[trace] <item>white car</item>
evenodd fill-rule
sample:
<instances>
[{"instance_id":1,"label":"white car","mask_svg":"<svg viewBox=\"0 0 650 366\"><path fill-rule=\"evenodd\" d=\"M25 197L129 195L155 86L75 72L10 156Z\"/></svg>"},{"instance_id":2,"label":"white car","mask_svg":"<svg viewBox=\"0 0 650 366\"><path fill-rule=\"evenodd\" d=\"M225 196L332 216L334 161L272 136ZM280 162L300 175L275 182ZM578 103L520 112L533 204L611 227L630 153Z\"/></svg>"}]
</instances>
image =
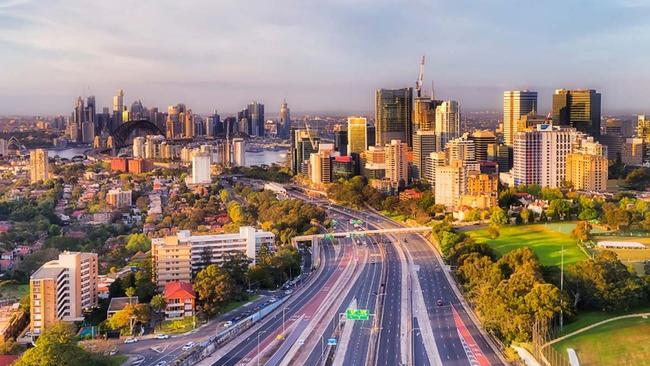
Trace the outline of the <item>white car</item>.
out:
<instances>
[{"instance_id":1,"label":"white car","mask_svg":"<svg viewBox=\"0 0 650 366\"><path fill-rule=\"evenodd\" d=\"M156 334L156 339L162 340L163 339L167 339L171 337L167 334L158 334L157 336Z\"/></svg>"},{"instance_id":2,"label":"white car","mask_svg":"<svg viewBox=\"0 0 650 366\"><path fill-rule=\"evenodd\" d=\"M194 347L195 343L193 342L189 342L183 346L182 349L184 351L190 350L190 349Z\"/></svg>"},{"instance_id":3,"label":"white car","mask_svg":"<svg viewBox=\"0 0 650 366\"><path fill-rule=\"evenodd\" d=\"M228 321L224 323L223 327L228 328L226 327L230 327L233 323L232 321Z\"/></svg>"},{"instance_id":4,"label":"white car","mask_svg":"<svg viewBox=\"0 0 650 366\"><path fill-rule=\"evenodd\" d=\"M126 344L134 343L138 342L138 339L136 338L128 338L123 342Z\"/></svg>"}]
</instances>

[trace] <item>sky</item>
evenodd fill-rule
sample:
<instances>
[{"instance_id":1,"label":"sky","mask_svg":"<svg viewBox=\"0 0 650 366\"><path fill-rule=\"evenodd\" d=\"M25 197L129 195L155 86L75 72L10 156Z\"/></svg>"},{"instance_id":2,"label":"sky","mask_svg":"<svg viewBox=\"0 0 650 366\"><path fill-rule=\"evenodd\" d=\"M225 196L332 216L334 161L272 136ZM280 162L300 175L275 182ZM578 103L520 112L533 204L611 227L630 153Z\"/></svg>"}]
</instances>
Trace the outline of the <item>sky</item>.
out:
<instances>
[{"instance_id":1,"label":"sky","mask_svg":"<svg viewBox=\"0 0 650 366\"><path fill-rule=\"evenodd\" d=\"M368 113L374 109L374 89L413 86L417 77L420 57L426 55L424 90L429 93L433 79L437 98L458 100L464 110L501 109L503 90L531 89L539 92L540 113L549 108L553 90L559 88L591 88L601 91L604 111L650 112L650 0L555 0L533 1L511 0L235 0L227 1L107 0L0 0L0 114L70 114L77 96L96 95L98 107L109 106L117 89L124 89L127 104L139 98L146 106L163 108L181 101L198 113L207 113L215 109L224 114L234 113L253 99L265 103L267 114L276 114L284 97L293 112L325 112Z\"/></svg>"}]
</instances>

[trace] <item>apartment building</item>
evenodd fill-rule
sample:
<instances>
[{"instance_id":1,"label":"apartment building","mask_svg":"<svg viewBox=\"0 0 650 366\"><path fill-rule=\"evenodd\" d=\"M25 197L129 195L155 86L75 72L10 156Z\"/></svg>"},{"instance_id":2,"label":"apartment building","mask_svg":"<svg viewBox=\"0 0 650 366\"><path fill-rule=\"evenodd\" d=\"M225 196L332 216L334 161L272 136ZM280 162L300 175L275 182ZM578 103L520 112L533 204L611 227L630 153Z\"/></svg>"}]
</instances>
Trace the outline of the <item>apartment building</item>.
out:
<instances>
[{"instance_id":1,"label":"apartment building","mask_svg":"<svg viewBox=\"0 0 650 366\"><path fill-rule=\"evenodd\" d=\"M174 236L169 236L162 238L153 238L152 243L152 256L154 275L157 285L162 289L168 282L191 282L192 272L196 272L206 266L206 258L212 264L217 264L222 262L228 254L238 252L244 253L247 257L255 261L257 253L262 246L272 247L275 237L272 232L260 231L252 227L240 227L239 233L211 235L193 235L187 230L181 230Z\"/></svg>"},{"instance_id":2,"label":"apartment building","mask_svg":"<svg viewBox=\"0 0 650 366\"><path fill-rule=\"evenodd\" d=\"M66 252L59 254L58 259L47 262L36 271L30 278L30 329L35 336L42 334L49 326L58 321L76 321L83 320L83 311L97 306L98 262L97 254L93 253L73 252Z\"/></svg>"}]
</instances>

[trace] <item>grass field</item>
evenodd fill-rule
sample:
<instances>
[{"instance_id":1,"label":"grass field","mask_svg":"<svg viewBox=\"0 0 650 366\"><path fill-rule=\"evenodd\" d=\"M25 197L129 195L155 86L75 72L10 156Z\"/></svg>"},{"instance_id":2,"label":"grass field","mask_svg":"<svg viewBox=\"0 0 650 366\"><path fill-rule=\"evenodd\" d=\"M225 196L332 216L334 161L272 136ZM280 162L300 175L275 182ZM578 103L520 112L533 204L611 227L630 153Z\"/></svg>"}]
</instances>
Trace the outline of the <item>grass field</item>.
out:
<instances>
[{"instance_id":1,"label":"grass field","mask_svg":"<svg viewBox=\"0 0 650 366\"><path fill-rule=\"evenodd\" d=\"M574 239L567 234L564 226L569 225L569 223L563 223L562 230L563 232L557 231L546 225L540 224L509 226L505 226L500 229L500 236L494 240L490 239L486 229L481 229L467 233L471 235L479 242L486 242L500 255L521 247L530 247L535 253L543 265L556 266L560 265L561 261L561 251L563 243L564 245L564 261L565 265L579 261L587 258L586 254L579 248Z\"/></svg>"},{"instance_id":2,"label":"grass field","mask_svg":"<svg viewBox=\"0 0 650 366\"><path fill-rule=\"evenodd\" d=\"M647 365L650 358L650 319L644 319L639 317L615 321L608 323L554 344L553 347L567 357L566 348L572 348L576 350L581 365L585 366Z\"/></svg>"},{"instance_id":3,"label":"grass field","mask_svg":"<svg viewBox=\"0 0 650 366\"><path fill-rule=\"evenodd\" d=\"M16 281L10 280L0 282L0 300L5 299L19 299L29 294L29 284L18 284Z\"/></svg>"},{"instance_id":4,"label":"grass field","mask_svg":"<svg viewBox=\"0 0 650 366\"><path fill-rule=\"evenodd\" d=\"M563 331L558 334L558 336L568 334L577 330L604 320L624 315L639 313L650 313L650 306L646 307L640 307L631 309L624 311L611 312L595 311L581 311L568 322L564 325Z\"/></svg>"}]
</instances>

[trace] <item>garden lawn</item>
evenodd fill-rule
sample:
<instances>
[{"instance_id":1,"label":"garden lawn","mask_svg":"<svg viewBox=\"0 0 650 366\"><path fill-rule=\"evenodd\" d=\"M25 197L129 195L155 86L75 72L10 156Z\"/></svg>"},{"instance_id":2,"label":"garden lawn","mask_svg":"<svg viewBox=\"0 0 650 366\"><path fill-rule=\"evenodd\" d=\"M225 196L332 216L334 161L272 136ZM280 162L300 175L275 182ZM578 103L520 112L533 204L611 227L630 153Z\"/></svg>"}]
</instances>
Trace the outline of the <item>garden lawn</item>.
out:
<instances>
[{"instance_id":1,"label":"garden lawn","mask_svg":"<svg viewBox=\"0 0 650 366\"><path fill-rule=\"evenodd\" d=\"M565 265L580 261L587 258L586 254L580 249L574 239L567 234L555 231L542 224L535 224L531 225L527 225L505 226L500 229L500 236L493 240L488 237L487 229L481 229L468 232L478 242L485 242L491 246L500 256L515 249L523 247L528 247L532 249L538 257L541 263L548 266L559 266L561 262L561 254L562 244L564 244L564 261Z\"/></svg>"},{"instance_id":2,"label":"garden lawn","mask_svg":"<svg viewBox=\"0 0 650 366\"><path fill-rule=\"evenodd\" d=\"M647 365L650 358L650 320L639 317L610 322L574 336L553 345L553 347L564 355L568 359L566 348L572 348L576 351L581 366Z\"/></svg>"},{"instance_id":3,"label":"garden lawn","mask_svg":"<svg viewBox=\"0 0 650 366\"><path fill-rule=\"evenodd\" d=\"M194 317L189 316L180 319L170 320L166 320L161 323L158 328L157 333L170 334L180 334L188 332L194 329ZM197 327L201 324L197 319L196 326Z\"/></svg>"}]
</instances>

